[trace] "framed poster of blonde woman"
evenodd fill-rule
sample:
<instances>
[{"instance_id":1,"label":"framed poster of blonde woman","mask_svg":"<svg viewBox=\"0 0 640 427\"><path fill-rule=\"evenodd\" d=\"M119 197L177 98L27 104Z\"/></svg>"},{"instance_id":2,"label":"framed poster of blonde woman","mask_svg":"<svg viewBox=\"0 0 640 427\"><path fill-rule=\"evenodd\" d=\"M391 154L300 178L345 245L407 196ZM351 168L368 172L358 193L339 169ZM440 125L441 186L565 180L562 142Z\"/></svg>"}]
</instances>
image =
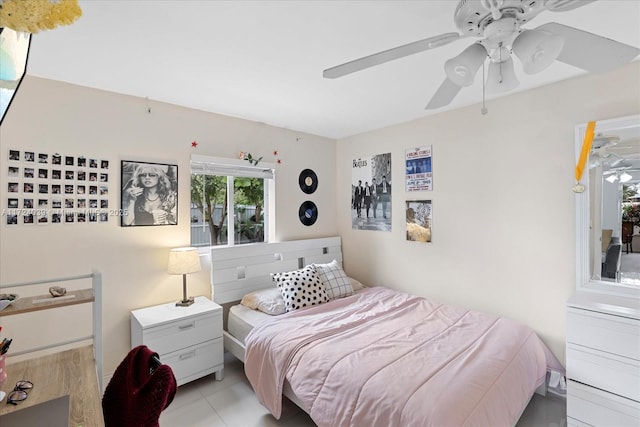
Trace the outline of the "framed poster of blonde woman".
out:
<instances>
[{"instance_id":1,"label":"framed poster of blonde woman","mask_svg":"<svg viewBox=\"0 0 640 427\"><path fill-rule=\"evenodd\" d=\"M178 183L178 165L128 161L122 161L121 226L144 226L177 225Z\"/></svg>"},{"instance_id":2,"label":"framed poster of blonde woman","mask_svg":"<svg viewBox=\"0 0 640 427\"><path fill-rule=\"evenodd\" d=\"M406 201L406 238L408 241L427 242L432 242L432 204L431 200L417 200L415 201Z\"/></svg>"}]
</instances>

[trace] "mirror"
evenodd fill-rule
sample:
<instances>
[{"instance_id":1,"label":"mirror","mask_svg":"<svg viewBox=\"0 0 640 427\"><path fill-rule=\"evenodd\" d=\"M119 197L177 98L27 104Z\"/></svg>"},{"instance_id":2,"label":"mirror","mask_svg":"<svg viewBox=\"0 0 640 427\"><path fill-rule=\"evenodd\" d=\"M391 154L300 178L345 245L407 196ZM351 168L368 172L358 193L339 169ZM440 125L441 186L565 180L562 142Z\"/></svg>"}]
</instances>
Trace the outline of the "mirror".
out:
<instances>
[{"instance_id":1,"label":"mirror","mask_svg":"<svg viewBox=\"0 0 640 427\"><path fill-rule=\"evenodd\" d=\"M578 287L599 288L608 292L640 294L640 115L596 122L595 133L587 164L581 182L587 187L583 193L576 193L576 205L577 271ZM578 159L583 146L587 123L576 127L576 159Z\"/></svg>"}]
</instances>

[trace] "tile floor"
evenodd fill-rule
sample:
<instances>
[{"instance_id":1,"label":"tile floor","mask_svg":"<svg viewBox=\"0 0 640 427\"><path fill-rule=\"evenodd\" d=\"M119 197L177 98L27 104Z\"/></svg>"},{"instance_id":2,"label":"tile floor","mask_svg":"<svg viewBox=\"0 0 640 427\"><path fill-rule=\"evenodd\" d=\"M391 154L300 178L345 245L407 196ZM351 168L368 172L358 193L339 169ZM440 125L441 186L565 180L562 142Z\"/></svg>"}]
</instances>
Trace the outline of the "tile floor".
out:
<instances>
[{"instance_id":1,"label":"tile floor","mask_svg":"<svg viewBox=\"0 0 640 427\"><path fill-rule=\"evenodd\" d=\"M307 414L286 399L283 405L283 414L280 420L276 420L257 400L243 372L243 365L230 354L225 352L225 375L223 381L215 381L211 375L181 386L170 406L160 416L160 427L252 427L265 426L312 427L316 426ZM553 397L542 397L536 394L515 427L566 427L566 406L564 400Z\"/></svg>"}]
</instances>

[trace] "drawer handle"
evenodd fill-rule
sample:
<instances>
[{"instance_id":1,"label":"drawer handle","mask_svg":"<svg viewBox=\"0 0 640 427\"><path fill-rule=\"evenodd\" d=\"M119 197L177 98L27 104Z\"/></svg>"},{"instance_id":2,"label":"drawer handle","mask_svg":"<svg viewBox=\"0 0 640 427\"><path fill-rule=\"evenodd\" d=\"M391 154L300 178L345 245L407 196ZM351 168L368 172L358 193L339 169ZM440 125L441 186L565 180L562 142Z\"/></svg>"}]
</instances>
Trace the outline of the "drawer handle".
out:
<instances>
[{"instance_id":1,"label":"drawer handle","mask_svg":"<svg viewBox=\"0 0 640 427\"><path fill-rule=\"evenodd\" d=\"M180 331L187 330L192 328L195 327L195 323L193 322L187 325L182 325L178 327Z\"/></svg>"},{"instance_id":2,"label":"drawer handle","mask_svg":"<svg viewBox=\"0 0 640 427\"><path fill-rule=\"evenodd\" d=\"M188 359L195 356L195 350L193 350L188 353L182 354L179 357L179 359L182 360Z\"/></svg>"}]
</instances>

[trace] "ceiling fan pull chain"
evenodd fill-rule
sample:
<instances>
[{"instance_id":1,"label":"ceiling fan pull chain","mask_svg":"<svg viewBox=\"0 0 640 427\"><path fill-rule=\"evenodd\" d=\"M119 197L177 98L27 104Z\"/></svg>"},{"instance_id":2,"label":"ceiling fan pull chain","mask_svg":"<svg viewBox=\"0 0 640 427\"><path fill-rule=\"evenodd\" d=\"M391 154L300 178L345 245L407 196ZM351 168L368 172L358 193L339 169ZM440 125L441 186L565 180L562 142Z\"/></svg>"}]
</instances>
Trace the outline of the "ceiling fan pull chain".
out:
<instances>
[{"instance_id":1,"label":"ceiling fan pull chain","mask_svg":"<svg viewBox=\"0 0 640 427\"><path fill-rule=\"evenodd\" d=\"M502 56L502 47L503 43L501 41L498 45L499 53L499 83L502 84L503 82L503 78L502 67L503 63Z\"/></svg>"},{"instance_id":2,"label":"ceiling fan pull chain","mask_svg":"<svg viewBox=\"0 0 640 427\"><path fill-rule=\"evenodd\" d=\"M486 108L485 101L485 66L484 61L482 65L483 70L482 85L482 104L481 113L482 115L486 115L488 113L488 109Z\"/></svg>"}]
</instances>

